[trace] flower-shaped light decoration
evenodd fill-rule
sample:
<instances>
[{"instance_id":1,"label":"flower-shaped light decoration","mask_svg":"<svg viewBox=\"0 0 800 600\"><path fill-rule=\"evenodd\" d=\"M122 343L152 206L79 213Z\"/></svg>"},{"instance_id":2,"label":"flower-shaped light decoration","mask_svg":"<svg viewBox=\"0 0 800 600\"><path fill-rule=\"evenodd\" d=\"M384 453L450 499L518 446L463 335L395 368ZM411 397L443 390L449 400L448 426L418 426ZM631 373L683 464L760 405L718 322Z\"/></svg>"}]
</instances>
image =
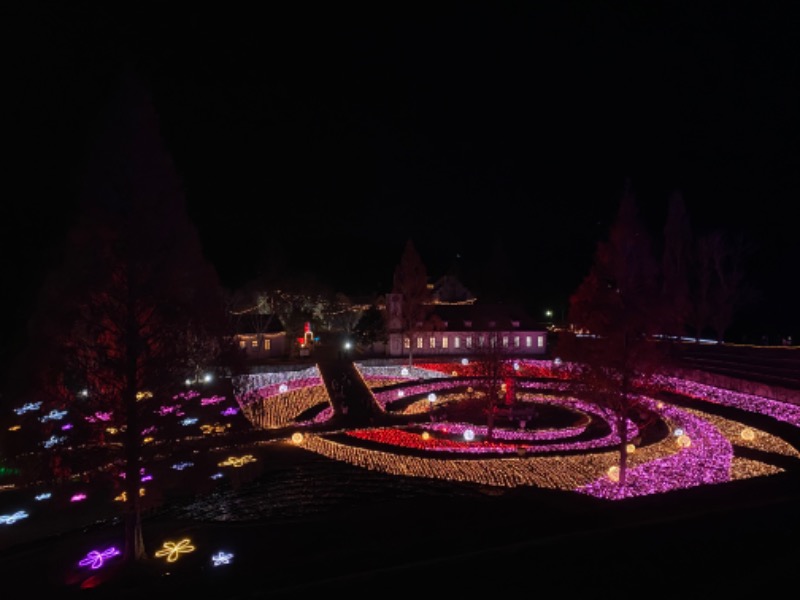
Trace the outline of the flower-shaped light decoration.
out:
<instances>
[{"instance_id":1,"label":"flower-shaped light decoration","mask_svg":"<svg viewBox=\"0 0 800 600\"><path fill-rule=\"evenodd\" d=\"M196 548L191 544L191 540L189 538L185 538L177 542L178 543L169 541L164 542L162 549L158 550L155 554L156 558L166 557L167 562L175 562L181 554L185 554L193 552Z\"/></svg>"},{"instance_id":2,"label":"flower-shaped light decoration","mask_svg":"<svg viewBox=\"0 0 800 600\"><path fill-rule=\"evenodd\" d=\"M194 466L194 463L190 461L184 461L182 462L176 463L172 465L172 469L181 471L192 466Z\"/></svg>"},{"instance_id":3,"label":"flower-shaped light decoration","mask_svg":"<svg viewBox=\"0 0 800 600\"><path fill-rule=\"evenodd\" d=\"M212 555L212 561L214 567L218 566L231 564L234 554L221 551L216 554Z\"/></svg>"},{"instance_id":4,"label":"flower-shaped light decoration","mask_svg":"<svg viewBox=\"0 0 800 600\"><path fill-rule=\"evenodd\" d=\"M0 524L7 524L9 525L14 523L29 516L27 512L22 510L19 510L14 513L6 515L0 515Z\"/></svg>"},{"instance_id":5,"label":"flower-shaped light decoration","mask_svg":"<svg viewBox=\"0 0 800 600\"><path fill-rule=\"evenodd\" d=\"M248 463L256 461L256 458L249 454L240 457L236 457L232 456L222 462L218 463L218 466L231 466L237 468L241 467Z\"/></svg>"},{"instance_id":6,"label":"flower-shaped light decoration","mask_svg":"<svg viewBox=\"0 0 800 600\"><path fill-rule=\"evenodd\" d=\"M115 547L110 547L105 550L100 551L94 550L90 551L85 558L79 561L79 566L89 566L94 570L99 569L109 559L122 553Z\"/></svg>"}]
</instances>

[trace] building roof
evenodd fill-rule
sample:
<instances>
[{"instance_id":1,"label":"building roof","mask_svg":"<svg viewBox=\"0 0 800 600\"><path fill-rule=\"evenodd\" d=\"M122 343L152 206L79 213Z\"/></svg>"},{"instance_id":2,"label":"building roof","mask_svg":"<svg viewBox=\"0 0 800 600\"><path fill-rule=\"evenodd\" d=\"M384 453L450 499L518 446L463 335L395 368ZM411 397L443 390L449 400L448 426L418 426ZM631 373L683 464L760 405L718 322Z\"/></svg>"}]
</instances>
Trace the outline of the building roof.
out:
<instances>
[{"instance_id":1,"label":"building roof","mask_svg":"<svg viewBox=\"0 0 800 600\"><path fill-rule=\"evenodd\" d=\"M285 328L278 316L274 314L269 314L249 312L245 313L232 315L235 333L239 335L270 334L285 333Z\"/></svg>"},{"instance_id":2,"label":"building roof","mask_svg":"<svg viewBox=\"0 0 800 600\"><path fill-rule=\"evenodd\" d=\"M451 331L543 331L547 328L541 323L535 320L519 304L493 303L477 303L473 304L432 304L432 314L437 316L445 325L445 329Z\"/></svg>"}]
</instances>

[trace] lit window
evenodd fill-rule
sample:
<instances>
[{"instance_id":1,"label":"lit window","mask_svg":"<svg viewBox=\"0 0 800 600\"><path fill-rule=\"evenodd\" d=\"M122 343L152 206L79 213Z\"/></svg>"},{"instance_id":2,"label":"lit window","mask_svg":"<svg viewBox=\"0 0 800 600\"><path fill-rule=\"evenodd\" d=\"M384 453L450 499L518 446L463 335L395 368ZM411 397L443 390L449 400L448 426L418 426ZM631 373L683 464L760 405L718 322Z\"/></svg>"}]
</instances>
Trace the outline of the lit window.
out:
<instances>
[{"instance_id":1,"label":"lit window","mask_svg":"<svg viewBox=\"0 0 800 600\"><path fill-rule=\"evenodd\" d=\"M460 339L457 335L454 339L454 346L456 349L460 348Z\"/></svg>"},{"instance_id":2,"label":"lit window","mask_svg":"<svg viewBox=\"0 0 800 600\"><path fill-rule=\"evenodd\" d=\"M405 337L403 341L404 349L410 349L410 339L411 338Z\"/></svg>"},{"instance_id":3,"label":"lit window","mask_svg":"<svg viewBox=\"0 0 800 600\"><path fill-rule=\"evenodd\" d=\"M435 348L436 346L435 341L435 337L431 336L429 339L429 348Z\"/></svg>"},{"instance_id":4,"label":"lit window","mask_svg":"<svg viewBox=\"0 0 800 600\"><path fill-rule=\"evenodd\" d=\"M532 346L532 340L531 336L526 336L526 346L527 348L531 348Z\"/></svg>"},{"instance_id":5,"label":"lit window","mask_svg":"<svg viewBox=\"0 0 800 600\"><path fill-rule=\"evenodd\" d=\"M507 348L509 344L509 340L508 336L503 336L502 339L502 346L505 348Z\"/></svg>"},{"instance_id":6,"label":"lit window","mask_svg":"<svg viewBox=\"0 0 800 600\"><path fill-rule=\"evenodd\" d=\"M257 339L253 339L251 342L251 347L256 348L258 348L258 341Z\"/></svg>"},{"instance_id":7,"label":"lit window","mask_svg":"<svg viewBox=\"0 0 800 600\"><path fill-rule=\"evenodd\" d=\"M537 341L539 349L544 347L544 336L538 336Z\"/></svg>"},{"instance_id":8,"label":"lit window","mask_svg":"<svg viewBox=\"0 0 800 600\"><path fill-rule=\"evenodd\" d=\"M483 347L485 344L485 337L484 335L480 335L478 341L478 343L479 347Z\"/></svg>"},{"instance_id":9,"label":"lit window","mask_svg":"<svg viewBox=\"0 0 800 600\"><path fill-rule=\"evenodd\" d=\"M466 347L468 348L472 348L473 339L471 335L470 336L466 336Z\"/></svg>"},{"instance_id":10,"label":"lit window","mask_svg":"<svg viewBox=\"0 0 800 600\"><path fill-rule=\"evenodd\" d=\"M442 347L443 349L447 349L449 344L448 343L448 337L446 336L445 335L442 339Z\"/></svg>"},{"instance_id":11,"label":"lit window","mask_svg":"<svg viewBox=\"0 0 800 600\"><path fill-rule=\"evenodd\" d=\"M519 348L520 346L520 337L518 336L514 336L514 346L515 348Z\"/></svg>"},{"instance_id":12,"label":"lit window","mask_svg":"<svg viewBox=\"0 0 800 600\"><path fill-rule=\"evenodd\" d=\"M246 347L246 343L245 340L240 340L239 343L239 347L243 349Z\"/></svg>"},{"instance_id":13,"label":"lit window","mask_svg":"<svg viewBox=\"0 0 800 600\"><path fill-rule=\"evenodd\" d=\"M419 335L416 339L416 345L417 349L422 349L423 347L423 338L420 336Z\"/></svg>"},{"instance_id":14,"label":"lit window","mask_svg":"<svg viewBox=\"0 0 800 600\"><path fill-rule=\"evenodd\" d=\"M269 339L264 339L264 350L268 350L267 351L271 350L271 340Z\"/></svg>"}]
</instances>

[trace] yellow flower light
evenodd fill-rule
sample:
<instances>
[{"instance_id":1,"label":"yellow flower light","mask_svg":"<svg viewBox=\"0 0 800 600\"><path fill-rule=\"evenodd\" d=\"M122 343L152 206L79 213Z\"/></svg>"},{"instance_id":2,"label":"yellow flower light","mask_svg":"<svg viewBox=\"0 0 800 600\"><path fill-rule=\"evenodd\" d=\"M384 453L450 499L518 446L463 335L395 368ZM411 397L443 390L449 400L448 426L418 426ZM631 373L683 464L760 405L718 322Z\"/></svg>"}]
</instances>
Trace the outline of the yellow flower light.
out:
<instances>
[{"instance_id":1,"label":"yellow flower light","mask_svg":"<svg viewBox=\"0 0 800 600\"><path fill-rule=\"evenodd\" d=\"M154 554L157 558L166 557L167 562L175 562L181 554L185 554L193 552L196 548L191 544L191 540L189 538L185 538L177 542L178 543L169 541L163 543L163 547Z\"/></svg>"},{"instance_id":2,"label":"yellow flower light","mask_svg":"<svg viewBox=\"0 0 800 600\"><path fill-rule=\"evenodd\" d=\"M291 441L295 444L299 444L298 445L302 443L304 438L303 434L300 432L294 432L291 437Z\"/></svg>"},{"instance_id":3,"label":"yellow flower light","mask_svg":"<svg viewBox=\"0 0 800 600\"><path fill-rule=\"evenodd\" d=\"M239 457L230 457L224 461L218 463L218 466L231 466L237 468L241 467L245 464L256 461L256 458L249 454Z\"/></svg>"},{"instance_id":4,"label":"yellow flower light","mask_svg":"<svg viewBox=\"0 0 800 600\"><path fill-rule=\"evenodd\" d=\"M755 434L754 430L748 427L742 430L740 434L741 438L745 440L751 441L755 439Z\"/></svg>"}]
</instances>

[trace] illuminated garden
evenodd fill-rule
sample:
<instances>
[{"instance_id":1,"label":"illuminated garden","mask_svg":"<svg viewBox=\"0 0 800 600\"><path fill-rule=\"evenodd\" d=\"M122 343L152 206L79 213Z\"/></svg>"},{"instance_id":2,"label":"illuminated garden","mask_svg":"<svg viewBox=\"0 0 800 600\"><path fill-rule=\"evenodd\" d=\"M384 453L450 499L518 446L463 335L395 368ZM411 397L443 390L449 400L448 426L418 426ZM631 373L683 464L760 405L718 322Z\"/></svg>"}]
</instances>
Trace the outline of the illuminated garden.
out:
<instances>
[{"instance_id":1,"label":"illuminated garden","mask_svg":"<svg viewBox=\"0 0 800 600\"><path fill-rule=\"evenodd\" d=\"M744 421L747 413L761 414L797 427L800 422L800 409L793 405L702 385L672 377L660 377L661 394L653 398L638 398L644 413L640 424L629 419L626 433L629 470L625 487L618 485L619 433L608 410L581 399L579 390L559 375L559 366L551 361L515 361L515 402L498 413L490 440L484 417L465 421L458 419L459 407L479 395L468 360L464 362L385 366L356 365L382 414L407 417L408 424L364 428L333 433L302 433L301 424L329 420L333 412L320 380L303 373L295 379L249 381L239 400L246 415L260 427L299 426L292 439L299 446L339 461L395 475L432 478L502 487L531 486L567 490L609 499L617 499L769 475L783 471L782 462L751 457L800 457L792 443ZM744 412L739 416L721 416L713 407L725 407ZM304 418L315 405L320 410Z\"/></svg>"},{"instance_id":2,"label":"illuminated garden","mask_svg":"<svg viewBox=\"0 0 800 600\"><path fill-rule=\"evenodd\" d=\"M659 392L637 399L639 411L626 422L627 475L624 486L619 482L620 432L610 410L587 400L557 360L514 360L512 376L505 379L497 395L502 401L489 424L485 407L485 389L475 365L465 360L446 362L417 362L413 366L366 361L353 363L373 404L374 423L348 428L318 365L232 377L229 396L199 381L163 404L149 397L152 421L141 431L150 456L142 473L140 494L147 510L157 516L164 506L203 502L203 497L216 498L210 505L220 505L217 492L237 489L260 477L272 451L283 448L309 453L334 463L409 481L435 480L487 490L530 489L558 490L607 502L770 476L784 472L800 457L792 434L800 425L798 406L665 376L658 378ZM9 435L29 434L46 423L50 432L28 458L30 464L51 450L60 450L62 479L24 478L19 468L6 468L0 491L0 521L8 548L28 535L23 529L81 520L111 520L120 500L122 469L102 452L78 447L80 424L66 411L43 412L39 404L29 401L15 408ZM224 543L202 544L182 529L160 539L151 556L171 572L179 562L189 569L223 568L243 558ZM95 535L91 544L77 545L64 582L91 588L106 565L120 559L120 539ZM246 517L227 510L215 515L212 507L202 518L233 522ZM88 485L89 473L105 473L105 479ZM108 440L111 445L120 433L109 427ZM92 418L102 420L110 416L96 413Z\"/></svg>"}]
</instances>

